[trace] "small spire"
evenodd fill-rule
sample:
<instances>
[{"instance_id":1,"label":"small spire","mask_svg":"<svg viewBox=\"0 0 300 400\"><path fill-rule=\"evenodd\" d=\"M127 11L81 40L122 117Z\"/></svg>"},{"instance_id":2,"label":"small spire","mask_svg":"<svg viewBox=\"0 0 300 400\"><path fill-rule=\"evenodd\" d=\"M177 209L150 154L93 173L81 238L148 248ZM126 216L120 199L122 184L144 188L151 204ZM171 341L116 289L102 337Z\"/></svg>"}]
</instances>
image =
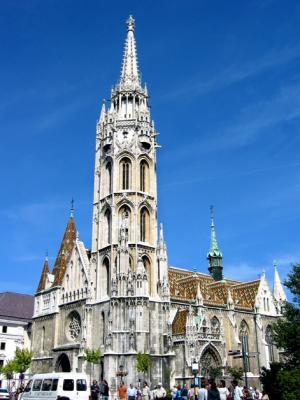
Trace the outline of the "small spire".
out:
<instances>
[{"instance_id":1,"label":"small spire","mask_svg":"<svg viewBox=\"0 0 300 400\"><path fill-rule=\"evenodd\" d=\"M160 242L164 242L163 229L163 225L164 224L160 223L160 229L159 236Z\"/></svg>"},{"instance_id":2,"label":"small spire","mask_svg":"<svg viewBox=\"0 0 300 400\"><path fill-rule=\"evenodd\" d=\"M74 216L74 200L72 197L71 201L70 216L72 219Z\"/></svg>"},{"instance_id":3,"label":"small spire","mask_svg":"<svg viewBox=\"0 0 300 400\"><path fill-rule=\"evenodd\" d=\"M197 288L196 301L197 305L203 305L203 298L200 287L200 283L198 282Z\"/></svg>"},{"instance_id":4,"label":"small spire","mask_svg":"<svg viewBox=\"0 0 300 400\"><path fill-rule=\"evenodd\" d=\"M277 268L277 263L275 259L273 264L274 266L274 271L273 294L276 301L279 302L279 303L287 300L279 275Z\"/></svg>"},{"instance_id":5,"label":"small spire","mask_svg":"<svg viewBox=\"0 0 300 400\"><path fill-rule=\"evenodd\" d=\"M48 261L48 248L45 253L45 261L49 262Z\"/></svg>"},{"instance_id":6,"label":"small spire","mask_svg":"<svg viewBox=\"0 0 300 400\"><path fill-rule=\"evenodd\" d=\"M135 38L134 35L135 22L134 18L130 15L126 22L127 28L127 37L125 42L123 62L122 65L120 81L120 85L131 86L136 87L140 87L140 77L138 67Z\"/></svg>"},{"instance_id":7,"label":"small spire","mask_svg":"<svg viewBox=\"0 0 300 400\"><path fill-rule=\"evenodd\" d=\"M216 236L214 221L214 209L212 205L210 208L211 226L211 243L210 250L213 251L217 251L219 250L218 247Z\"/></svg>"}]
</instances>

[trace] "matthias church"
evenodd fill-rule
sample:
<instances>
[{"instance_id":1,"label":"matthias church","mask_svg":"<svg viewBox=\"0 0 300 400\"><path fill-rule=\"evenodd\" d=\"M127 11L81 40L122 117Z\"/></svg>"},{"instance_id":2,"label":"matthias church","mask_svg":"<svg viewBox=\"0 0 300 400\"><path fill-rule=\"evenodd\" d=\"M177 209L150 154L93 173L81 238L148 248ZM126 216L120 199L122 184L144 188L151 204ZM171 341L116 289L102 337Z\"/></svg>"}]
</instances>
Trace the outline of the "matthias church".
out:
<instances>
[{"instance_id":1,"label":"matthias church","mask_svg":"<svg viewBox=\"0 0 300 400\"><path fill-rule=\"evenodd\" d=\"M168 265L167 249L162 226L157 220L157 187L156 168L157 132L150 114L148 88L142 84L138 67L134 19L130 16L127 21L127 33L120 79L112 89L109 106L104 101L96 127L96 141L91 249L86 249L77 232L72 209L54 265L50 268L46 258L36 292L32 332L32 372L72 371L89 372L90 365L84 360L84 349L100 349L102 357L94 372L96 379L105 378L114 392L121 377L127 385L138 382L141 377L136 369L136 357L139 352L150 355L151 365L147 379L154 385L161 381L165 386L189 381L193 376L192 365L196 363L199 376L208 376L211 367L221 367L225 378L227 366L242 366L242 360L227 355L231 349L243 350L254 355L244 365L250 384L258 379L260 368L279 358L279 352L272 342L272 325L281 314L282 303L286 298L275 264L274 269L274 287L272 291L263 273L260 278L245 282L224 277L221 252L217 243L213 211L211 209L211 243L207 255L208 273L201 273Z\"/></svg>"}]
</instances>

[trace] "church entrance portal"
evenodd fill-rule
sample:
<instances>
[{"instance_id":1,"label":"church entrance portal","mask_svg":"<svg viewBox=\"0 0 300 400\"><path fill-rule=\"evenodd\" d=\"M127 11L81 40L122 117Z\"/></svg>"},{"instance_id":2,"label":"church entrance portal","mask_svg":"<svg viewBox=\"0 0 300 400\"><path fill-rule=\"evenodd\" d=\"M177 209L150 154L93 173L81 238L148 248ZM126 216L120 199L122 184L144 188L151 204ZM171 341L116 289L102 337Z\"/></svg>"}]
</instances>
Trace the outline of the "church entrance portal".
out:
<instances>
[{"instance_id":1,"label":"church entrance portal","mask_svg":"<svg viewBox=\"0 0 300 400\"><path fill-rule=\"evenodd\" d=\"M71 368L70 363L68 356L64 353L60 355L57 360L55 370L57 372L71 372Z\"/></svg>"},{"instance_id":2,"label":"church entrance portal","mask_svg":"<svg viewBox=\"0 0 300 400\"><path fill-rule=\"evenodd\" d=\"M201 372L203 376L208 377L209 377L210 372L210 368L217 368L221 367L222 364L221 359L217 351L211 346L207 346L205 350L203 352L200 360Z\"/></svg>"}]
</instances>

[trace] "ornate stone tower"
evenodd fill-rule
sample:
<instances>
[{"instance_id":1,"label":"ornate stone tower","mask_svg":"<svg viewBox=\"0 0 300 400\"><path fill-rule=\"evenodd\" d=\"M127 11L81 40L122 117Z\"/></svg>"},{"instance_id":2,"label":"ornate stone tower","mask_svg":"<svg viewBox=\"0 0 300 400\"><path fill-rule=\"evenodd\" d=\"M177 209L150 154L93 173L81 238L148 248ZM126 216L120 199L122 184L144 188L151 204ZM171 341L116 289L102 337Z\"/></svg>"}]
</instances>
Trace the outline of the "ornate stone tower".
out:
<instances>
[{"instance_id":1,"label":"ornate stone tower","mask_svg":"<svg viewBox=\"0 0 300 400\"><path fill-rule=\"evenodd\" d=\"M162 226L158 244L157 231L156 139L157 133L151 119L146 85L142 86L138 68L134 28L134 19L130 16L127 21L127 33L120 79L111 92L110 106L103 102L101 113L96 128L96 150L93 217L91 271L93 275L93 300L101 305L99 310L103 333L104 370L113 376L120 367L127 369L131 380L136 382L135 356L137 352L159 355L152 364L152 379L161 379L162 355L168 351L164 345L169 342L167 321L169 309L169 289L166 247L163 239Z\"/></svg>"},{"instance_id":2,"label":"ornate stone tower","mask_svg":"<svg viewBox=\"0 0 300 400\"><path fill-rule=\"evenodd\" d=\"M211 240L209 252L207 254L207 258L209 262L209 267L208 269L210 273L214 280L218 281L223 279L222 255L222 254L218 247L214 223L214 211L212 205L211 207Z\"/></svg>"}]
</instances>

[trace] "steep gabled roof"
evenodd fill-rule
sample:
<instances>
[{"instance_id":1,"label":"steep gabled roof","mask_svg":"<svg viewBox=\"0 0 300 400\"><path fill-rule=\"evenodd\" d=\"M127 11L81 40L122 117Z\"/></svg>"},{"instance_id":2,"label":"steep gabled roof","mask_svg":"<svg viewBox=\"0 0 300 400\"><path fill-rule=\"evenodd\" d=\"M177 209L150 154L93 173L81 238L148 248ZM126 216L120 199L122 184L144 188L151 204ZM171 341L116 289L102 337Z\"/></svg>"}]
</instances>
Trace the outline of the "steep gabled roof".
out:
<instances>
[{"instance_id":1,"label":"steep gabled roof","mask_svg":"<svg viewBox=\"0 0 300 400\"><path fill-rule=\"evenodd\" d=\"M65 274L67 263L69 259L75 244L76 238L76 228L74 219L72 215L69 218L64 234L60 247L59 251L57 255L52 273L54 276L54 282L52 286L56 286L61 285Z\"/></svg>"},{"instance_id":2,"label":"steep gabled roof","mask_svg":"<svg viewBox=\"0 0 300 400\"><path fill-rule=\"evenodd\" d=\"M44 264L42 271L42 272L38 286L37 291L38 292L39 292L45 289L46 279L47 281L47 276L49 272L48 258L46 258Z\"/></svg>"},{"instance_id":3,"label":"steep gabled roof","mask_svg":"<svg viewBox=\"0 0 300 400\"><path fill-rule=\"evenodd\" d=\"M10 292L4 292L0 294L0 316L10 319L18 319L28 321L32 319L34 308L34 296L30 295Z\"/></svg>"}]
</instances>

